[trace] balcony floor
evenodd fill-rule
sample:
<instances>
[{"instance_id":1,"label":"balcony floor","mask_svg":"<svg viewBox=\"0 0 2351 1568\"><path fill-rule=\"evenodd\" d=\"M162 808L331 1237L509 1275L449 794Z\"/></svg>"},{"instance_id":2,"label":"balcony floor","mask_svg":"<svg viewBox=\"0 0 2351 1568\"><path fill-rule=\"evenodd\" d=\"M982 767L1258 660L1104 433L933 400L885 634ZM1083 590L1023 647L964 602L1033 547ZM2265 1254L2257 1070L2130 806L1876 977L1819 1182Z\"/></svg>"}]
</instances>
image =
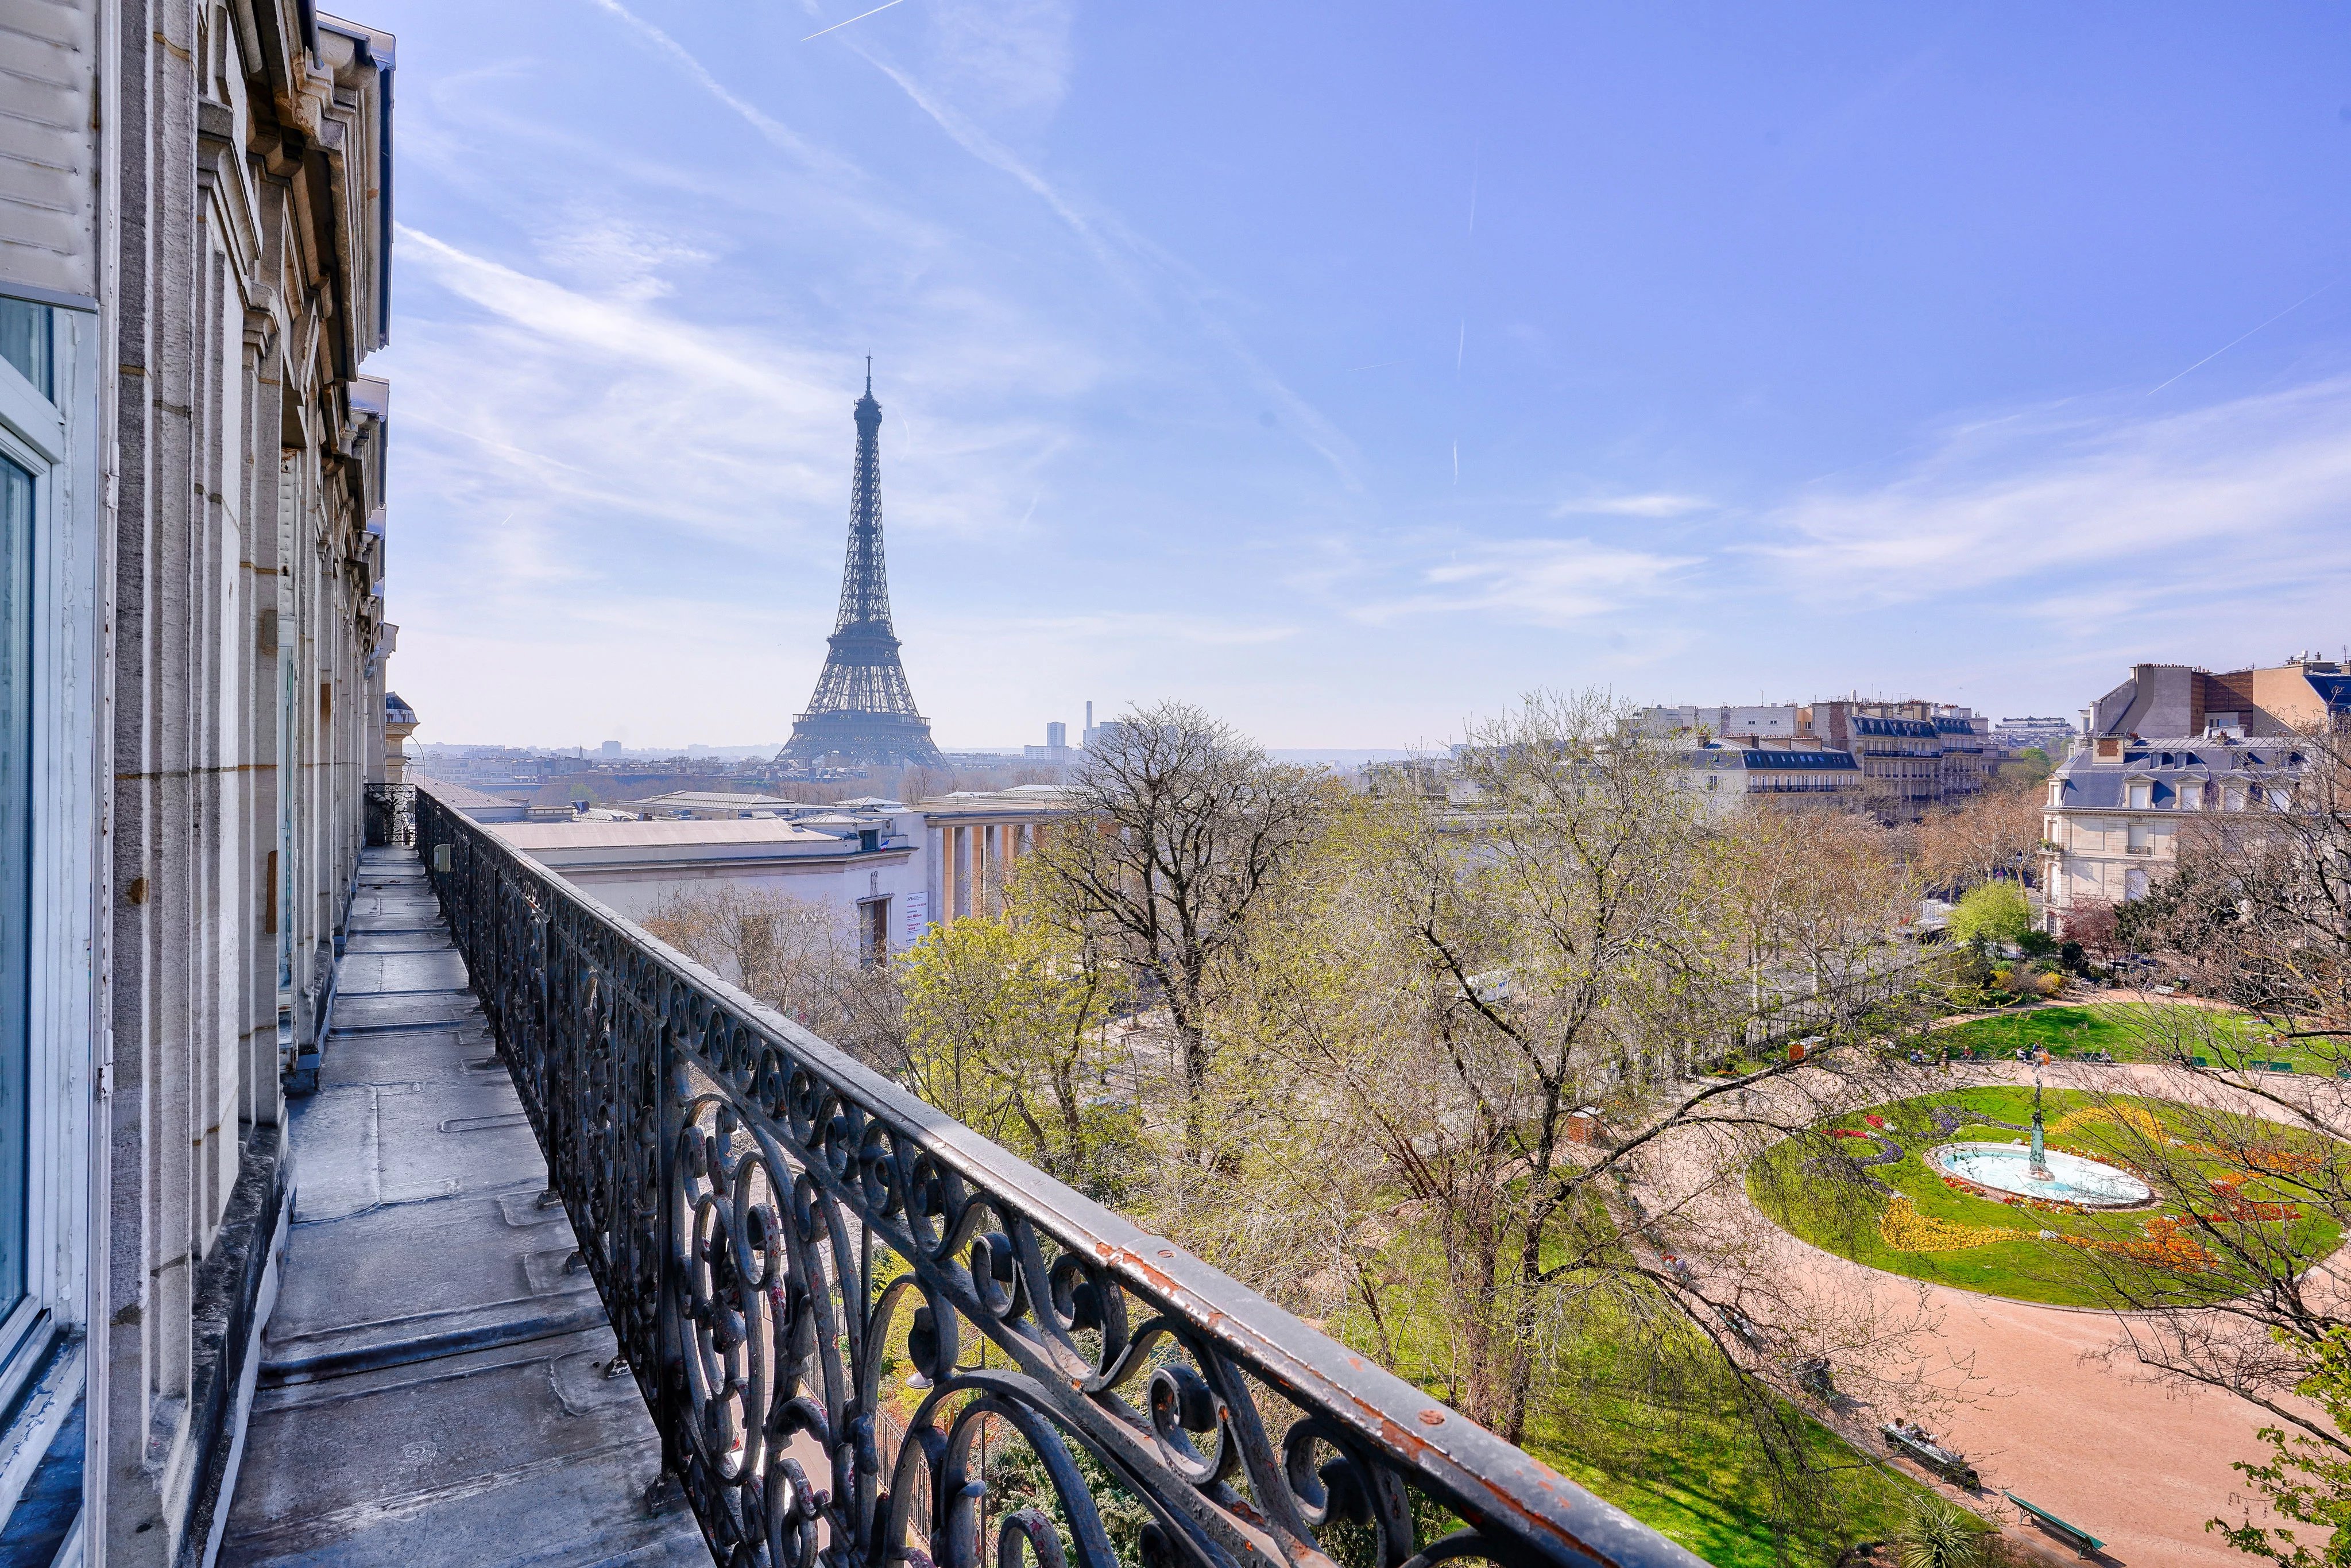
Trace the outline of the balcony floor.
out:
<instances>
[{"instance_id":1,"label":"balcony floor","mask_svg":"<svg viewBox=\"0 0 2351 1568\"><path fill-rule=\"evenodd\" d=\"M659 1443L632 1378L604 1376L615 1343L587 1273L563 1270L574 1239L561 1208L538 1207L546 1169L413 849L368 849L318 1091L291 1107L294 1218L220 1561L224 1564L335 1564L337 1568L518 1568L521 1564L708 1564L711 1561L691 1516L681 1505L649 1518L643 1501L659 1469Z\"/></svg>"}]
</instances>

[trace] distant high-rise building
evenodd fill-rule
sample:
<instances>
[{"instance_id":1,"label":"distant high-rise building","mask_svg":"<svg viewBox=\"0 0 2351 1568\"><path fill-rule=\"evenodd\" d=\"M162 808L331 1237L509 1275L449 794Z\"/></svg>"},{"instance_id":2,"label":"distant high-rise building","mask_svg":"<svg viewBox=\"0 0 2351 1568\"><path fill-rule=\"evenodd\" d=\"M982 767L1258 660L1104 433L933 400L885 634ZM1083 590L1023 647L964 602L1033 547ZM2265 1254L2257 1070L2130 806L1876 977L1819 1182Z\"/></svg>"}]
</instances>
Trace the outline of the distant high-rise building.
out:
<instances>
[{"instance_id":1,"label":"distant high-rise building","mask_svg":"<svg viewBox=\"0 0 2351 1568\"><path fill-rule=\"evenodd\" d=\"M805 767L828 762L855 767L941 762L927 720L917 711L902 665L888 602L879 482L878 437L883 411L872 393L870 360L866 389L852 409L858 435L853 474L852 517L839 611L826 662L806 711L796 716L791 737L775 760Z\"/></svg>"},{"instance_id":2,"label":"distant high-rise building","mask_svg":"<svg viewBox=\"0 0 2351 1568\"><path fill-rule=\"evenodd\" d=\"M1059 721L1048 722L1046 743L1042 746L1026 746L1023 750L1024 760L1068 764L1074 760L1077 755L1067 744L1067 725Z\"/></svg>"}]
</instances>

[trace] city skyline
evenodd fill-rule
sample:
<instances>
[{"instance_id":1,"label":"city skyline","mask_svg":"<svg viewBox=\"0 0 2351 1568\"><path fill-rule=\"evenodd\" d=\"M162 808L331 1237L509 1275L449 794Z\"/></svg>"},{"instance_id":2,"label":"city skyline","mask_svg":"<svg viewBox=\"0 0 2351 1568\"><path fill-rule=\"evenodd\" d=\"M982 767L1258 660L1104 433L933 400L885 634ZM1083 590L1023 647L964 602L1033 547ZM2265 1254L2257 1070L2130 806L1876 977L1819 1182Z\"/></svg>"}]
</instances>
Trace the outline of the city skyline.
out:
<instances>
[{"instance_id":1,"label":"city skyline","mask_svg":"<svg viewBox=\"0 0 2351 1568\"><path fill-rule=\"evenodd\" d=\"M1831 5L1693 28L1667 16L1365 14L1340 38L1302 10L1140 17L1046 4L981 8L914 0L818 36L861 7L779 7L724 18L652 0L475 9L409 0L382 8L419 89L405 99L392 348L368 362L397 385L394 679L434 739L744 745L786 734L834 610L841 513L840 413L869 351L892 389L893 580L907 672L948 749L1033 739L1048 720L1171 695L1199 702L1280 748L1438 744L1530 687L1602 685L1637 703L1920 695L2001 715L2073 712L2142 658L2264 662L2342 641L2351 484L2351 290L2337 287L2347 218L2302 194L2341 179L2351 117L2324 64L2341 56L2346 20L2314 7L2138 27L2118 8L2036 16L2029 51L1998 6L1912 17Z\"/></svg>"}]
</instances>

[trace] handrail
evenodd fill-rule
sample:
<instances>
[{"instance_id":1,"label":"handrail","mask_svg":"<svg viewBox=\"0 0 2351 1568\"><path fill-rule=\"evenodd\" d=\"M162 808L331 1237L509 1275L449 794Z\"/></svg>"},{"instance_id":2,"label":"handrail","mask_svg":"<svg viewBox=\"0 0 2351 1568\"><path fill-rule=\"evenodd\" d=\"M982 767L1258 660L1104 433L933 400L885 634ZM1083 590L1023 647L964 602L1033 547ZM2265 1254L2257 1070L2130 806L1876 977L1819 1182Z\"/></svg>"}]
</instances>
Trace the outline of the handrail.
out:
<instances>
[{"instance_id":1,"label":"handrail","mask_svg":"<svg viewBox=\"0 0 2351 1568\"><path fill-rule=\"evenodd\" d=\"M428 782L416 791L417 844L631 1369L716 1562L780 1568L879 1568L895 1559L942 1568L1427 1568L1445 1560L1701 1568L1701 1560L1212 1268L1050 1177L663 944L442 801ZM1016 1433L1050 1511L1006 1497L1002 1439ZM1414 1491L1465 1524L1438 1541L1420 1541ZM1122 1510L1115 1544L1096 1499L1118 1490L1141 1507ZM919 1378L887 1383L902 1340Z\"/></svg>"}]
</instances>

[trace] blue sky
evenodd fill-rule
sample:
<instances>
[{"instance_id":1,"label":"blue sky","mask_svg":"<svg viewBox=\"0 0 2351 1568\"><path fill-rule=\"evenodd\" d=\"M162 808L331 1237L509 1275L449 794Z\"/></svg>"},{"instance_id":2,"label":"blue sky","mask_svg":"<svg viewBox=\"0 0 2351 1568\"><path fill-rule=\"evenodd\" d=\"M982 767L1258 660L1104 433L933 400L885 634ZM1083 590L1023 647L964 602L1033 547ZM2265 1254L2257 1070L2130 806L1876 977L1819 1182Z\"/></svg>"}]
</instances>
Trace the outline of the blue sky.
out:
<instances>
[{"instance_id":1,"label":"blue sky","mask_svg":"<svg viewBox=\"0 0 2351 1568\"><path fill-rule=\"evenodd\" d=\"M2147 658L2229 667L2351 637L2351 10L2326 6L1077 4L1053 0L905 0L828 33L866 0L377 0L358 14L399 36L393 346L368 365L393 381L391 612L403 629L392 675L434 740L655 745L778 741L813 685L838 592L859 374L874 355L893 594L913 690L946 745L1009 744L1138 698L1190 697L1282 747L1437 743L1531 687L1604 685L1635 701L1799 700L1852 691L1965 702L1999 714L2072 712Z\"/></svg>"}]
</instances>

